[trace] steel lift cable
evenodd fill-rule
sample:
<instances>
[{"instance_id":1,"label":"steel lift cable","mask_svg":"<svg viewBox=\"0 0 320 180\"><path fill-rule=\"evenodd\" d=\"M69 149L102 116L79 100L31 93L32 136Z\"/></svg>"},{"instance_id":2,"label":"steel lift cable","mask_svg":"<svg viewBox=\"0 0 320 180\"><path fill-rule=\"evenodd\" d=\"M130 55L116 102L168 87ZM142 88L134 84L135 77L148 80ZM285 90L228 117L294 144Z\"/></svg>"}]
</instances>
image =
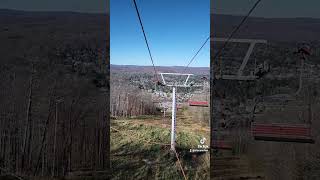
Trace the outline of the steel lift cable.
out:
<instances>
[{"instance_id":1,"label":"steel lift cable","mask_svg":"<svg viewBox=\"0 0 320 180\"><path fill-rule=\"evenodd\" d=\"M251 14L253 11L258 5L261 1L262 0L257 0L255 4L253 6L249 11L247 14L238 25L231 33L229 37L228 36L227 40L219 50L216 54L215 54L213 59L216 59L221 53L225 48L226 46L236 33L244 23Z\"/></svg>"},{"instance_id":2,"label":"steel lift cable","mask_svg":"<svg viewBox=\"0 0 320 180\"><path fill-rule=\"evenodd\" d=\"M242 20L238 26L234 29L228 38L228 39L224 44L220 50L219 48L219 50L214 57L214 59L219 56L222 51L223 51L227 44L234 35L240 28L242 25L250 15L257 6L261 1L262 0L257 0L253 7L250 10L247 14ZM191 59L184 70L184 72L186 71L189 66L195 59L195 58L211 37L210 35L201 46L194 56Z\"/></svg>"},{"instance_id":3,"label":"steel lift cable","mask_svg":"<svg viewBox=\"0 0 320 180\"><path fill-rule=\"evenodd\" d=\"M253 11L258 5L261 1L262 0L257 0L255 3L246 15L241 21L238 25L231 33L225 42L222 46L217 52L214 56L213 59L213 63L215 59L216 60L225 49L226 48L228 43L233 37L251 14ZM222 60L221 58L219 63L220 67L218 68L221 68L222 64ZM214 71L213 73L213 79L211 81L214 79L215 79ZM222 69L219 69L220 73L222 73ZM232 51L234 47L235 46L233 46ZM220 98L220 102L222 101ZM213 102L214 101L210 102L213 103ZM212 116L213 118L215 117L213 116ZM215 119L210 119L213 120Z\"/></svg>"},{"instance_id":4,"label":"steel lift cable","mask_svg":"<svg viewBox=\"0 0 320 180\"><path fill-rule=\"evenodd\" d=\"M201 50L209 40L210 38L210 36L209 36L198 50L196 53L191 59L187 65L184 70L184 74L185 73L190 64L195 60L195 58Z\"/></svg>"},{"instance_id":5,"label":"steel lift cable","mask_svg":"<svg viewBox=\"0 0 320 180\"><path fill-rule=\"evenodd\" d=\"M150 59L152 63L155 74L155 76L157 80L158 83L159 81L157 74L156 68L154 62L151 52L148 41L146 35L143 24L141 18L137 5L136 1L134 0L133 1L135 7L135 11L136 10L139 21L144 37L145 42L147 46L148 51Z\"/></svg>"}]
</instances>

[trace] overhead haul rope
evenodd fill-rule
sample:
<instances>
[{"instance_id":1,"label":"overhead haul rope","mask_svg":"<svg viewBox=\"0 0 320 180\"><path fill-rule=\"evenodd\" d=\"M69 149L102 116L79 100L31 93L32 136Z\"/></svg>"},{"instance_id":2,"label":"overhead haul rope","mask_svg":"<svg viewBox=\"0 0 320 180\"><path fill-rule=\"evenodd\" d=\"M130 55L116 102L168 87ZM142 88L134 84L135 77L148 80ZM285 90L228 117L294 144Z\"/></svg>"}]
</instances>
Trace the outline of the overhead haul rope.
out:
<instances>
[{"instance_id":1,"label":"overhead haul rope","mask_svg":"<svg viewBox=\"0 0 320 180\"><path fill-rule=\"evenodd\" d=\"M232 38L240 28L247 19L251 14L253 11L261 1L262 0L257 0L255 4L253 6L249 11L247 14L238 25L231 33L229 37L227 39L223 45L216 54L215 54L213 59L215 60L222 52L225 48L226 46Z\"/></svg>"},{"instance_id":2,"label":"overhead haul rope","mask_svg":"<svg viewBox=\"0 0 320 180\"><path fill-rule=\"evenodd\" d=\"M223 51L230 40L234 35L240 28L242 25L247 19L253 11L261 1L262 0L257 0L256 2L247 14L242 20L239 24L232 32L225 43L223 45L216 54L215 54L213 59L216 59L221 53ZM189 66L195 59L195 58L211 37L210 35L201 46L194 56L191 59L185 68L184 71L185 72Z\"/></svg>"},{"instance_id":3,"label":"overhead haul rope","mask_svg":"<svg viewBox=\"0 0 320 180\"><path fill-rule=\"evenodd\" d=\"M208 41L210 38L210 36L209 36L202 45L196 53L191 59L187 65L184 70L185 73L186 71L189 66L195 59L195 58L198 54Z\"/></svg>"},{"instance_id":4,"label":"overhead haul rope","mask_svg":"<svg viewBox=\"0 0 320 180\"><path fill-rule=\"evenodd\" d=\"M147 46L148 51L150 59L152 63L155 74L156 79L159 83L159 80L157 74L156 67L155 67L153 58L151 52L148 41L146 35L143 25L140 15L137 5L135 0L133 0L134 5L136 10L139 21L144 37L145 42Z\"/></svg>"},{"instance_id":5,"label":"overhead haul rope","mask_svg":"<svg viewBox=\"0 0 320 180\"><path fill-rule=\"evenodd\" d=\"M247 14L238 25L231 33L225 42L222 46L217 52L214 56L212 60L212 63L211 64L215 63L214 62L220 55L225 49L227 45L229 42L240 28L244 23L253 11L258 5L261 1L262 0L257 0L255 4L253 6L249 11ZM212 116L211 121L215 121L215 116ZM213 72L213 76L212 80L215 79L215 72ZM222 61L220 61L220 65L222 65ZM212 100L211 103L213 103ZM211 39L211 36L210 37Z\"/></svg>"}]
</instances>

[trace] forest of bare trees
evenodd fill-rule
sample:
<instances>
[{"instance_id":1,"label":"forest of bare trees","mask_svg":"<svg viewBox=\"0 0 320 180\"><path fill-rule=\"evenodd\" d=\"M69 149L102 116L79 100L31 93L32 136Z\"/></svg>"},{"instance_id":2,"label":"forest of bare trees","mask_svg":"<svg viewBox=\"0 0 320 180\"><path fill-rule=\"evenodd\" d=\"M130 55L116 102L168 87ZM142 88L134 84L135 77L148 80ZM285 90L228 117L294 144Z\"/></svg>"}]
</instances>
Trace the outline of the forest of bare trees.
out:
<instances>
[{"instance_id":1,"label":"forest of bare trees","mask_svg":"<svg viewBox=\"0 0 320 180\"><path fill-rule=\"evenodd\" d=\"M107 146L107 120L108 112L106 108L108 100L107 95L108 91L96 87L91 78L80 76L74 73L69 73L65 68L55 64L47 64L40 62L32 62L27 70L21 67L8 67L9 69L5 71L1 71L2 75L6 81L1 82L1 122L0 130L1 134L0 149L0 167L4 167L6 171L32 175L48 175L57 176L64 175L68 172L81 169L102 169L107 167L107 163L106 156L108 155Z\"/></svg>"},{"instance_id":2,"label":"forest of bare trees","mask_svg":"<svg viewBox=\"0 0 320 180\"><path fill-rule=\"evenodd\" d=\"M0 67L0 171L0 178L4 175L9 175L23 177L32 176L59 177L76 174L80 172L107 172L109 165L109 80L109 56L106 35L106 16L102 15L94 17L98 23L94 24L90 34L80 36L76 31L89 31L70 24L64 24L61 28L51 32L49 40L48 32L44 27L25 32L21 38L13 40L1 37L6 46L2 46L1 52L2 56ZM59 26L62 20L56 17L58 24L50 24L54 27ZM40 21L45 20L46 16L33 21ZM83 16L83 24L87 20ZM32 36L33 41L29 42Z\"/></svg>"},{"instance_id":3,"label":"forest of bare trees","mask_svg":"<svg viewBox=\"0 0 320 180\"><path fill-rule=\"evenodd\" d=\"M136 86L132 85L132 83L124 78L115 73L111 73L111 84L110 107L111 117L129 117L143 115L152 115L158 112L157 111L156 107L152 99L152 94L145 89L142 89ZM130 77L130 75L126 75L129 77Z\"/></svg>"}]
</instances>

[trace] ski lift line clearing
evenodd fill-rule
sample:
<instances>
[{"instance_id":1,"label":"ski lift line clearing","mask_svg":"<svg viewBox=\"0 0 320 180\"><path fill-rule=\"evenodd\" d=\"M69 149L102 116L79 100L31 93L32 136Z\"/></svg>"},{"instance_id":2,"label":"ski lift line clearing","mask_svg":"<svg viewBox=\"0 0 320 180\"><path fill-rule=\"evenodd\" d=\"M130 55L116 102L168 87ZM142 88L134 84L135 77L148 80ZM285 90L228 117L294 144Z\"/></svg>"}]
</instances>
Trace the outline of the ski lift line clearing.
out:
<instances>
[{"instance_id":1,"label":"ski lift line clearing","mask_svg":"<svg viewBox=\"0 0 320 180\"><path fill-rule=\"evenodd\" d=\"M255 80L259 78L259 76L255 75L244 76L243 73L243 71L247 64L251 55L256 44L267 44L267 40L255 39L230 39L229 42L238 43L248 43L250 44L245 56L242 61L242 63L240 66L236 75L223 75L221 74L216 76L217 79L235 80L250 81ZM228 41L228 38L212 38L211 42L224 42Z\"/></svg>"}]
</instances>

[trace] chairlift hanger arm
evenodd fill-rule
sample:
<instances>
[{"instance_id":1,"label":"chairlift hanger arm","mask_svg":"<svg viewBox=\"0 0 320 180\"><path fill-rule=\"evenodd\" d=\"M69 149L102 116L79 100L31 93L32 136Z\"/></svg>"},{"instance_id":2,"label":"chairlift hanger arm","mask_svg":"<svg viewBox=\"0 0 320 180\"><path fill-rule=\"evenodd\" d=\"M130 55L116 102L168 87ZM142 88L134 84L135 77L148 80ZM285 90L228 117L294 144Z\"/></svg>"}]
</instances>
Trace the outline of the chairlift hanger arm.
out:
<instances>
[{"instance_id":1,"label":"chairlift hanger arm","mask_svg":"<svg viewBox=\"0 0 320 180\"><path fill-rule=\"evenodd\" d=\"M164 85L166 85L166 82L165 81L162 73L160 73L162 80Z\"/></svg>"},{"instance_id":2,"label":"chairlift hanger arm","mask_svg":"<svg viewBox=\"0 0 320 180\"><path fill-rule=\"evenodd\" d=\"M250 45L246 54L238 71L238 76L241 76L243 72L243 70L247 64L250 56L251 56L252 53L255 45L256 43L254 42L252 43L250 43Z\"/></svg>"},{"instance_id":3,"label":"chairlift hanger arm","mask_svg":"<svg viewBox=\"0 0 320 180\"><path fill-rule=\"evenodd\" d=\"M225 75L219 76L221 75L216 75L217 80L218 79L233 80L249 81L255 80L259 77L257 76L244 76L240 75L242 76L234 75Z\"/></svg>"},{"instance_id":4,"label":"chairlift hanger arm","mask_svg":"<svg viewBox=\"0 0 320 180\"><path fill-rule=\"evenodd\" d=\"M256 43L267 44L267 40L257 39L237 39L233 38L229 40L229 42L240 43ZM227 38L221 38L215 37L211 39L211 41L216 42L225 42L229 39Z\"/></svg>"},{"instance_id":5,"label":"chairlift hanger arm","mask_svg":"<svg viewBox=\"0 0 320 180\"><path fill-rule=\"evenodd\" d=\"M237 74L238 75L225 75L217 76L217 78L232 80L254 80L258 78L258 76L243 76L243 71L246 66L253 51L255 45L259 43L266 44L267 42L266 40L256 39L230 39L229 38L229 42L240 43L248 43L250 44L245 56L242 61L242 63L239 68ZM223 42L228 41L228 38L213 38L212 41L221 42Z\"/></svg>"},{"instance_id":6,"label":"chairlift hanger arm","mask_svg":"<svg viewBox=\"0 0 320 180\"><path fill-rule=\"evenodd\" d=\"M160 73L158 74L169 75L193 75L195 74L191 74L177 73Z\"/></svg>"},{"instance_id":7,"label":"chairlift hanger arm","mask_svg":"<svg viewBox=\"0 0 320 180\"><path fill-rule=\"evenodd\" d=\"M190 75L188 75L186 80L184 84L185 85L187 85L187 83L190 77Z\"/></svg>"},{"instance_id":8,"label":"chairlift hanger arm","mask_svg":"<svg viewBox=\"0 0 320 180\"><path fill-rule=\"evenodd\" d=\"M191 76L195 75L194 74L190 74L178 73L159 73L161 76L163 83L165 86L174 87L189 87L191 86L187 84L190 77ZM178 84L176 83L172 84L168 84L165 80L164 75L182 76L187 76L187 77L183 84Z\"/></svg>"}]
</instances>

